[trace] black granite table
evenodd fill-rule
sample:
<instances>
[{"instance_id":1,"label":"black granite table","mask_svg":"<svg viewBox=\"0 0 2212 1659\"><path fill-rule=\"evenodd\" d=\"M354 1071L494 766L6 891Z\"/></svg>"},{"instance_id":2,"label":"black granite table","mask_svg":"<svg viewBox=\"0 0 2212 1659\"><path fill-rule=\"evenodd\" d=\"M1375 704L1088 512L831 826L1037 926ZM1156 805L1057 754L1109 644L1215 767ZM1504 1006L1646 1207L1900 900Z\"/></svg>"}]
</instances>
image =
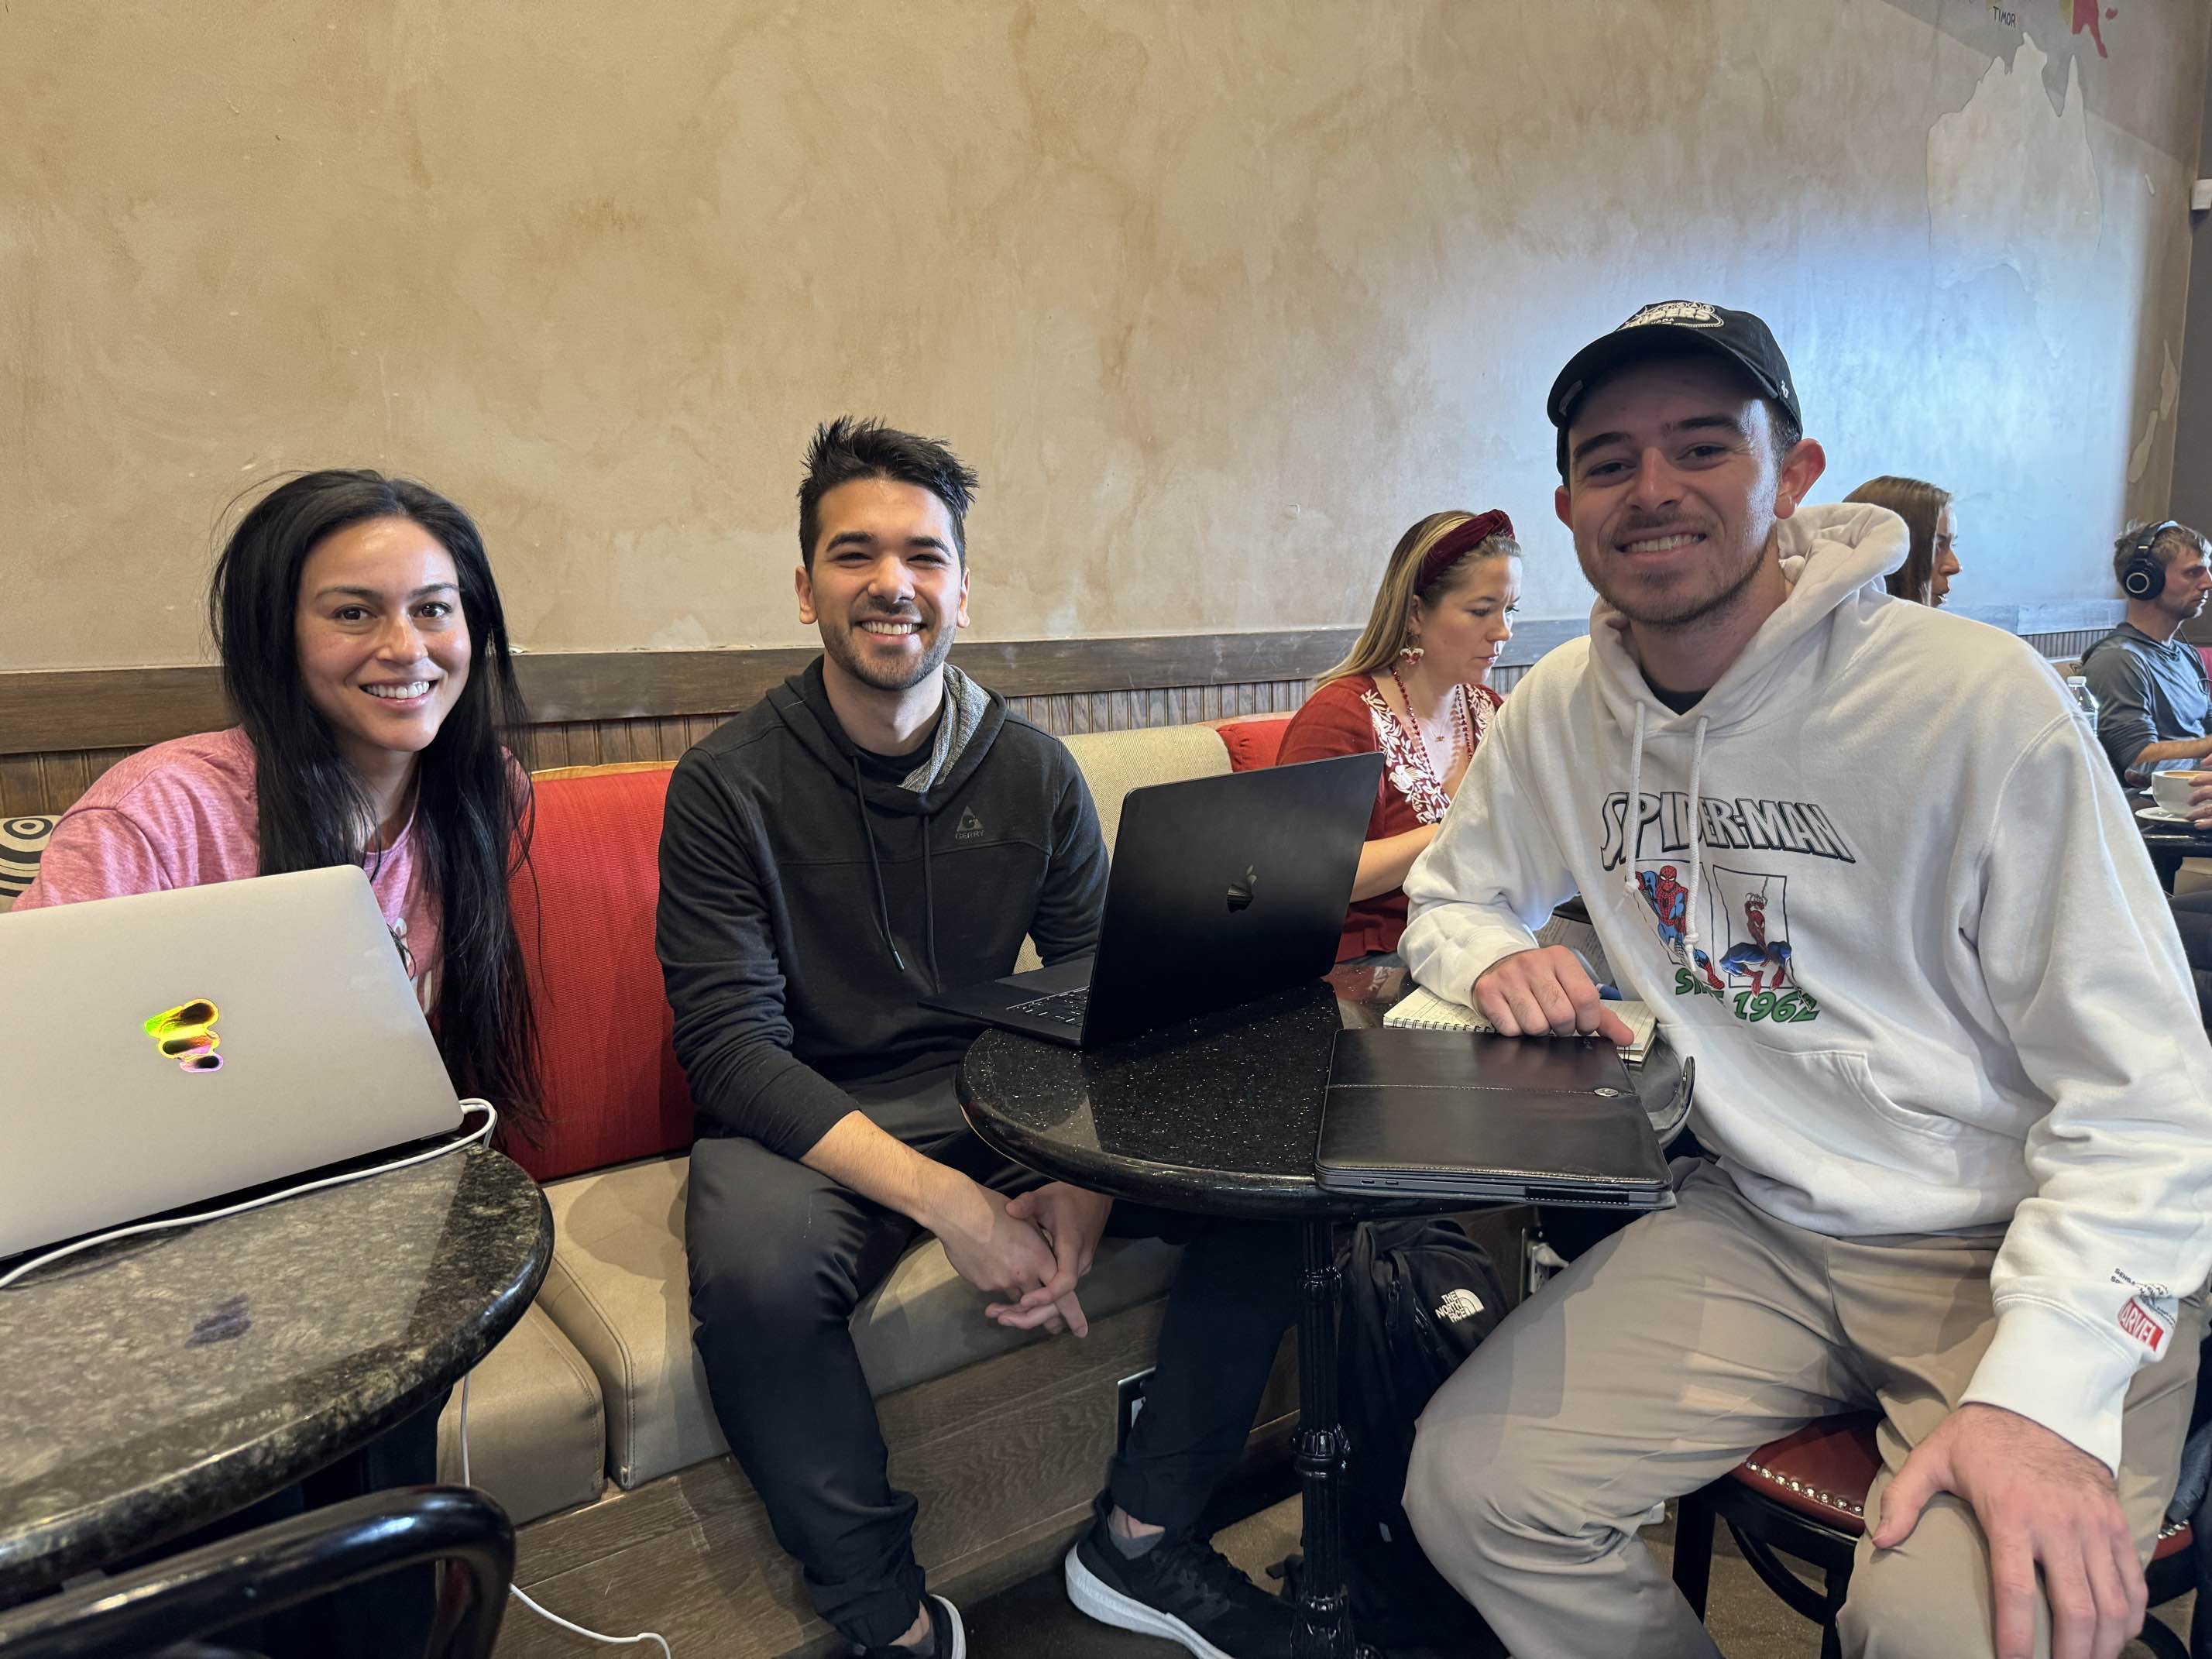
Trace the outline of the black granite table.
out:
<instances>
[{"instance_id":1,"label":"black granite table","mask_svg":"<svg viewBox=\"0 0 2212 1659\"><path fill-rule=\"evenodd\" d=\"M964 1115L977 1135L1016 1161L1062 1181L1119 1198L1209 1213L1297 1219L1304 1223L1304 1279L1299 1327L1300 1431L1298 1460L1304 1497L1305 1561L1296 1654L1302 1659L1347 1659L1358 1650L1343 1583L1338 1480L1346 1451L1337 1405L1337 1320L1340 1292L1333 1224L1341 1218L1469 1210L1467 1201L1331 1194L1317 1186L1313 1172L1331 1048L1340 1029L1376 1025L1408 988L1403 969L1341 969L1327 980L1100 1049L1080 1051L1002 1030L988 1032L969 1048L958 1079ZM1690 1069L1662 1043L1635 1072L1639 1092L1663 1141L1687 1115Z\"/></svg>"},{"instance_id":2,"label":"black granite table","mask_svg":"<svg viewBox=\"0 0 2212 1659\"><path fill-rule=\"evenodd\" d=\"M291 1484L435 1402L524 1315L550 1260L551 1215L534 1182L507 1158L481 1146L219 1221L125 1241L54 1265L0 1295L0 1606L178 1536Z\"/></svg>"}]
</instances>

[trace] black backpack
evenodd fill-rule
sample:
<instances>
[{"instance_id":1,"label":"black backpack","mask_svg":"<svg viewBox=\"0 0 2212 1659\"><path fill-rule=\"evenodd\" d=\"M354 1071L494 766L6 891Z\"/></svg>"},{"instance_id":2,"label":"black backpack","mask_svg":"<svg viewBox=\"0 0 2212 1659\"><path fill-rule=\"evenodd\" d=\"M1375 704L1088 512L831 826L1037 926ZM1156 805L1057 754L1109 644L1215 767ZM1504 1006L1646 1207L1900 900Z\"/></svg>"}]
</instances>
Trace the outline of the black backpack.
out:
<instances>
[{"instance_id":1,"label":"black backpack","mask_svg":"<svg viewBox=\"0 0 2212 1659\"><path fill-rule=\"evenodd\" d=\"M1479 1616L1430 1564L1413 1535L1401 1504L1416 1420L1435 1392L1498 1323L1507 1310L1505 1291L1486 1251L1455 1220L1420 1218L1355 1226L1340 1261L1344 1280L1340 1354L1340 1408L1350 1449L1342 1487L1346 1581L1359 1638L1383 1649L1412 1648L1455 1655L1501 1652Z\"/></svg>"}]
</instances>

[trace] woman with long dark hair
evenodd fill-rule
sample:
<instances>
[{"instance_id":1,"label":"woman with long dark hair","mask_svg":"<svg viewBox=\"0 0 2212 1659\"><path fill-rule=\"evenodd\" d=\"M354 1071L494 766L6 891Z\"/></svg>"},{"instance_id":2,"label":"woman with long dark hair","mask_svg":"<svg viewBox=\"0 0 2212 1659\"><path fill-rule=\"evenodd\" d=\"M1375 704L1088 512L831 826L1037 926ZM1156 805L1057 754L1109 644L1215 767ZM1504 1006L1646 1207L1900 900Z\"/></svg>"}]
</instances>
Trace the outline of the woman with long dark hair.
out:
<instances>
[{"instance_id":1,"label":"woman with long dark hair","mask_svg":"<svg viewBox=\"0 0 2212 1659\"><path fill-rule=\"evenodd\" d=\"M508 878L527 854L528 779L501 740L525 726L501 607L479 531L461 507L422 484L366 471L331 470L288 479L252 507L222 550L214 573L210 615L238 726L155 744L112 768L61 820L17 909L343 864L365 866L459 1092L491 1099L506 1126L532 1127L538 1103L530 1007L507 895Z\"/></svg>"},{"instance_id":2,"label":"woman with long dark hair","mask_svg":"<svg viewBox=\"0 0 2212 1659\"><path fill-rule=\"evenodd\" d=\"M531 806L527 775L501 739L524 728L503 615L479 532L461 507L419 483L366 471L321 471L283 482L248 511L222 550L214 575L210 612L238 726L156 744L109 769L60 821L18 909L350 863L364 867L459 1092L491 1100L505 1127L533 1126L538 1116L532 1022L507 885L526 854ZM331 1659L422 1650L434 1603L429 1574L391 1575L266 1621L249 1644L271 1654ZM331 1467L173 1548L188 1547L363 1492L436 1479L436 1404Z\"/></svg>"}]
</instances>

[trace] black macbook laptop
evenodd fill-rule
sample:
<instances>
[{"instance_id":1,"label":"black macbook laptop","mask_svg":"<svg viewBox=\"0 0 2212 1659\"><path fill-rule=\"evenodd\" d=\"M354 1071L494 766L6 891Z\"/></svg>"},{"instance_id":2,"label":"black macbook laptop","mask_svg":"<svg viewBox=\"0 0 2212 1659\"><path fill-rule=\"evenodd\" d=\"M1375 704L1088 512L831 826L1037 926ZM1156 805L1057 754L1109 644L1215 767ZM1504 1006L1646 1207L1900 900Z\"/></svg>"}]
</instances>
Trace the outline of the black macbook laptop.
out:
<instances>
[{"instance_id":1,"label":"black macbook laptop","mask_svg":"<svg viewBox=\"0 0 2212 1659\"><path fill-rule=\"evenodd\" d=\"M1267 995L1327 974L1333 963L1383 763L1370 752L1137 788L1125 798L1096 955L924 998L925 1005L1070 1046L1093 1048Z\"/></svg>"},{"instance_id":2,"label":"black macbook laptop","mask_svg":"<svg viewBox=\"0 0 2212 1659\"><path fill-rule=\"evenodd\" d=\"M1668 1167L1636 1086L1613 1045L1596 1040L1517 1038L1473 1033L1370 1029L1341 1031L1335 1039L1316 1164L1317 1185L1329 1191L1656 1210L1672 1205Z\"/></svg>"}]
</instances>

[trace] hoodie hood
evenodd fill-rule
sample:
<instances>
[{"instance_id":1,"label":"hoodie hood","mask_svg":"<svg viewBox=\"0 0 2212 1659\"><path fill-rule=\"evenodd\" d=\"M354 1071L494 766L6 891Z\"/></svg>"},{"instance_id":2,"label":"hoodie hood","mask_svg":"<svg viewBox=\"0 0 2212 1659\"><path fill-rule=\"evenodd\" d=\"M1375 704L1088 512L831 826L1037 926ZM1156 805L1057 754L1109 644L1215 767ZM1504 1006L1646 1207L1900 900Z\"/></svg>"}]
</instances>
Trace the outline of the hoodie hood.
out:
<instances>
[{"instance_id":1,"label":"hoodie hood","mask_svg":"<svg viewBox=\"0 0 2212 1659\"><path fill-rule=\"evenodd\" d=\"M1699 821L1704 752L1710 738L1728 737L1778 720L1802 718L1805 704L1829 673L1838 617L1862 624L1881 606L1894 602L1881 580L1909 552L1909 532L1901 518L1888 508L1860 504L1802 507L1777 526L1778 552L1790 592L1728 669L1692 708L1679 714L1655 697L1632 650L1625 617L1601 596L1591 612L1589 658L1601 709L1629 737L1630 761L1625 782L1627 801L1640 802L1646 742L1656 734L1691 734L1687 795L1689 823ZM1698 921L1704 872L1701 839L1693 836L1688 847L1685 946L1693 956L1701 942ZM1641 897L1636 869L1630 861L1622 866L1621 884L1632 900ZM1829 635L1816 649L1806 649L1809 636L1824 630Z\"/></svg>"},{"instance_id":2,"label":"hoodie hood","mask_svg":"<svg viewBox=\"0 0 2212 1659\"><path fill-rule=\"evenodd\" d=\"M1005 723L1007 709L1003 697L983 690L948 665L945 703L930 751L916 769L927 775L927 787L918 789L863 776L859 787L861 799L872 807L904 816L935 817L982 763ZM850 784L860 750L845 734L827 697L821 657L817 657L805 670L769 691L767 700L778 718L809 753L841 780Z\"/></svg>"},{"instance_id":3,"label":"hoodie hood","mask_svg":"<svg viewBox=\"0 0 2212 1659\"><path fill-rule=\"evenodd\" d=\"M808 753L850 787L869 861L878 940L899 973L907 972L906 960L898 950L872 811L878 810L920 820L925 943L931 985L940 986L929 823L982 763L1005 722L1005 700L981 690L949 665L938 726L928 751L903 781L895 783L869 777L861 767L859 750L844 732L826 695L822 658L817 657L805 670L769 693L769 706Z\"/></svg>"},{"instance_id":4,"label":"hoodie hood","mask_svg":"<svg viewBox=\"0 0 2212 1659\"><path fill-rule=\"evenodd\" d=\"M1601 597L1592 609L1589 626L1590 660L1602 705L1624 732L1634 732L1640 709L1649 732L1688 731L1703 722L1718 738L1749 723L1796 717L1788 681L1802 678L1808 696L1821 677L1826 653L1803 650L1806 636L1839 622L1861 624L1890 599L1882 580L1909 553L1909 532L1900 516L1885 507L1848 503L1802 507L1777 526L1779 557L1790 591L1717 683L1689 713L1677 715L1653 696L1629 647L1624 616Z\"/></svg>"}]
</instances>

